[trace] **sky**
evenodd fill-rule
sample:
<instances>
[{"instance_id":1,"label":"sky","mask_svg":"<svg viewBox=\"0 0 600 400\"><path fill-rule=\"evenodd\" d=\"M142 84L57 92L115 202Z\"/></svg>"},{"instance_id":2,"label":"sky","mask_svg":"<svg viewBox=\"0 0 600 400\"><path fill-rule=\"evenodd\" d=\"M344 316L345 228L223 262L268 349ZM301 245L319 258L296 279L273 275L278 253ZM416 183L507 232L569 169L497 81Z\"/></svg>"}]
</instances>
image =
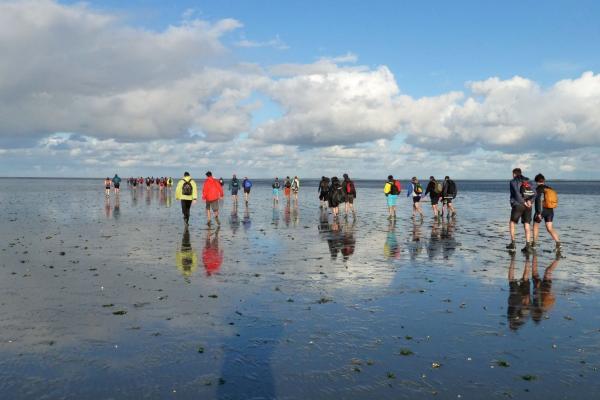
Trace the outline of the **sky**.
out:
<instances>
[{"instance_id":1,"label":"sky","mask_svg":"<svg viewBox=\"0 0 600 400\"><path fill-rule=\"evenodd\" d=\"M0 0L0 176L94 177L119 175L178 175L187 170L198 176L210 169L218 176L245 175L261 178L295 174L305 178L348 173L357 178L383 179L390 173L400 177L442 175L465 179L507 179L515 166L532 176L541 171L550 179L600 179L600 23L600 1L454 1L226 1L106 1Z\"/></svg>"}]
</instances>

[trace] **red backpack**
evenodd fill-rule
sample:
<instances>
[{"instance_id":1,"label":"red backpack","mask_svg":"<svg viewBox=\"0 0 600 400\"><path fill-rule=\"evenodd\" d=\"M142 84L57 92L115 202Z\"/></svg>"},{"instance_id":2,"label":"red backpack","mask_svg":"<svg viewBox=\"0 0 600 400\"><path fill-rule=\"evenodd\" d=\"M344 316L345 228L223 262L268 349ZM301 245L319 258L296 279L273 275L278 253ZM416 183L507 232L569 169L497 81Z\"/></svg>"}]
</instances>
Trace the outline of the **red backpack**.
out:
<instances>
[{"instance_id":1,"label":"red backpack","mask_svg":"<svg viewBox=\"0 0 600 400\"><path fill-rule=\"evenodd\" d=\"M395 182L394 182L398 192L399 195L401 191L401 184L399 180L395 180Z\"/></svg>"}]
</instances>

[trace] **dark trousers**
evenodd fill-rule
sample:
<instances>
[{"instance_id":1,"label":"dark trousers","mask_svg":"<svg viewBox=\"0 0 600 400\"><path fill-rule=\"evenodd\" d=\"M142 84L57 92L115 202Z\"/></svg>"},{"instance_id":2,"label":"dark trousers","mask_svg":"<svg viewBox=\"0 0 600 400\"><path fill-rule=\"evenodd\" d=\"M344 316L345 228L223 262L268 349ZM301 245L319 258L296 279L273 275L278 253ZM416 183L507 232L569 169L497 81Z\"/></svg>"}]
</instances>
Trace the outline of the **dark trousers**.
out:
<instances>
[{"instance_id":1,"label":"dark trousers","mask_svg":"<svg viewBox=\"0 0 600 400\"><path fill-rule=\"evenodd\" d=\"M192 200L181 200L182 214L183 212L184 220L187 221L188 221L190 216L190 209L192 204Z\"/></svg>"}]
</instances>

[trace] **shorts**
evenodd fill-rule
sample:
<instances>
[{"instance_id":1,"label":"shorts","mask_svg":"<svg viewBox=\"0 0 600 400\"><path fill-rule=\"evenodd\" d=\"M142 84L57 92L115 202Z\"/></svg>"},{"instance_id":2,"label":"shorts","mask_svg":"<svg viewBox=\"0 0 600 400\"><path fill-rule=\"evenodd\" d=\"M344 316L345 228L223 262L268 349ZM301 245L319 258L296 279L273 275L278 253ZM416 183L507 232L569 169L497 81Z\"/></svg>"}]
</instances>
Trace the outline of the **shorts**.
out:
<instances>
[{"instance_id":1,"label":"shorts","mask_svg":"<svg viewBox=\"0 0 600 400\"><path fill-rule=\"evenodd\" d=\"M278 197L279 197L279 189L277 188L273 188L273 196Z\"/></svg>"},{"instance_id":2,"label":"shorts","mask_svg":"<svg viewBox=\"0 0 600 400\"><path fill-rule=\"evenodd\" d=\"M528 208L523 205L513 205L511 212L510 221L515 223L519 223L519 218L523 224L527 224L531 223L532 217L532 212L531 208Z\"/></svg>"},{"instance_id":3,"label":"shorts","mask_svg":"<svg viewBox=\"0 0 600 400\"><path fill-rule=\"evenodd\" d=\"M245 193L249 194L251 190L250 188L244 188L244 193Z\"/></svg>"},{"instance_id":4,"label":"shorts","mask_svg":"<svg viewBox=\"0 0 600 400\"><path fill-rule=\"evenodd\" d=\"M328 200L328 193L326 192L320 192L319 196L319 200L324 201Z\"/></svg>"},{"instance_id":5,"label":"shorts","mask_svg":"<svg viewBox=\"0 0 600 400\"><path fill-rule=\"evenodd\" d=\"M446 197L448 198L443 198L443 204L451 204L453 199L450 197Z\"/></svg>"},{"instance_id":6,"label":"shorts","mask_svg":"<svg viewBox=\"0 0 600 400\"><path fill-rule=\"evenodd\" d=\"M211 201L206 201L206 210L218 211L219 209L219 200L215 200Z\"/></svg>"},{"instance_id":7,"label":"shorts","mask_svg":"<svg viewBox=\"0 0 600 400\"><path fill-rule=\"evenodd\" d=\"M395 195L389 194L387 197L387 203L388 207L391 207L396 205L397 195Z\"/></svg>"},{"instance_id":8,"label":"shorts","mask_svg":"<svg viewBox=\"0 0 600 400\"><path fill-rule=\"evenodd\" d=\"M238 193L238 189L236 188L232 188L231 191L231 195L236 196Z\"/></svg>"},{"instance_id":9,"label":"shorts","mask_svg":"<svg viewBox=\"0 0 600 400\"><path fill-rule=\"evenodd\" d=\"M440 197L430 197L431 205L437 205L439 203Z\"/></svg>"},{"instance_id":10,"label":"shorts","mask_svg":"<svg viewBox=\"0 0 600 400\"><path fill-rule=\"evenodd\" d=\"M285 187L287 188L284 189L284 192L285 196L289 197L290 195L290 188Z\"/></svg>"},{"instance_id":11,"label":"shorts","mask_svg":"<svg viewBox=\"0 0 600 400\"><path fill-rule=\"evenodd\" d=\"M353 204L354 200L355 197L353 195L349 195L345 197L347 198L345 199L347 203L352 204Z\"/></svg>"},{"instance_id":12,"label":"shorts","mask_svg":"<svg viewBox=\"0 0 600 400\"><path fill-rule=\"evenodd\" d=\"M108 190L112 187L109 186L105 186L105 189Z\"/></svg>"},{"instance_id":13,"label":"shorts","mask_svg":"<svg viewBox=\"0 0 600 400\"><path fill-rule=\"evenodd\" d=\"M553 222L554 213L554 209L544 208L541 214L542 221L543 219L546 223L550 222Z\"/></svg>"},{"instance_id":14,"label":"shorts","mask_svg":"<svg viewBox=\"0 0 600 400\"><path fill-rule=\"evenodd\" d=\"M120 187L120 183L115 183L114 186L115 189L119 189Z\"/></svg>"},{"instance_id":15,"label":"shorts","mask_svg":"<svg viewBox=\"0 0 600 400\"><path fill-rule=\"evenodd\" d=\"M413 196L413 204L419 203L421 199L421 196Z\"/></svg>"}]
</instances>

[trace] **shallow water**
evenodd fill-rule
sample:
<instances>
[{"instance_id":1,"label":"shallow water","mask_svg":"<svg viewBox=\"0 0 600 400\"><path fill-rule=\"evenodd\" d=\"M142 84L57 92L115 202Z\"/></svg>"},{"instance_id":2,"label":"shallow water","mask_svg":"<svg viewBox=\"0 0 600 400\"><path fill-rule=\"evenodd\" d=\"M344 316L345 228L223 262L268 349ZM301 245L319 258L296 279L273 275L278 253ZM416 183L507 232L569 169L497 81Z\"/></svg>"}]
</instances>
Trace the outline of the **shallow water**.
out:
<instances>
[{"instance_id":1,"label":"shallow water","mask_svg":"<svg viewBox=\"0 0 600 400\"><path fill-rule=\"evenodd\" d=\"M120 196L105 200L101 180L2 180L0 219L0 398L49 398L206 398L351 399L374 398L490 398L584 398L600 390L600 318L596 309L600 298L599 183L557 182L560 199L556 223L567 257L555 261L550 238L544 231L536 257L510 256L504 251L509 210L506 182L459 182L458 218L437 223L424 202L426 217L422 223L410 220L410 200L400 195L398 223L391 225L386 218L385 200L379 182L357 182L358 219L333 223L330 216L319 212L315 182L304 182L298 207L282 204L272 208L269 185L256 181L248 209L241 202L235 215L228 197L223 204L221 229L206 229L201 203L195 205L188 235L183 228L179 204L169 194L124 187Z\"/></svg>"}]
</instances>

